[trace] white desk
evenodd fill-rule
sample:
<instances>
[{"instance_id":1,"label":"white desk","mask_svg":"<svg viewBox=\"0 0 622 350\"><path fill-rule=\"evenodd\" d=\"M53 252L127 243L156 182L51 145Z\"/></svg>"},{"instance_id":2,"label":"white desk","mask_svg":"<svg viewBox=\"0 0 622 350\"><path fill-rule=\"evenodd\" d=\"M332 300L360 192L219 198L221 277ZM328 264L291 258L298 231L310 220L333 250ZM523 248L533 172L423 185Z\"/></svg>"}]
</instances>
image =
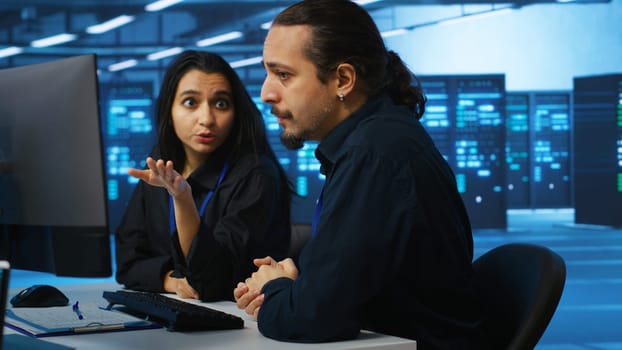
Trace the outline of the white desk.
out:
<instances>
[{"instance_id":1,"label":"white desk","mask_svg":"<svg viewBox=\"0 0 622 350\"><path fill-rule=\"evenodd\" d=\"M416 350L416 341L376 333L362 332L357 339L348 341L316 344L307 344L280 342L264 337L259 333L256 322L242 311L238 309L233 302L218 302L206 304L213 308L242 317L245 322L245 328L238 330L191 332L185 333L168 331L164 328L130 331L84 334L68 336L46 337L41 339L51 342L65 345L79 349L92 350L107 349L146 349L150 350L163 349L187 350L196 349L228 349L251 350L256 349L269 350L304 349L373 349ZM78 299L81 303L90 302L95 302L103 306L108 304L102 297L103 290L121 290L122 286L112 283L104 284L87 284L76 286L63 286L58 288L67 295L71 303ZM17 333L11 329L4 327L5 334ZM19 290L11 290L11 296L16 294Z\"/></svg>"}]
</instances>

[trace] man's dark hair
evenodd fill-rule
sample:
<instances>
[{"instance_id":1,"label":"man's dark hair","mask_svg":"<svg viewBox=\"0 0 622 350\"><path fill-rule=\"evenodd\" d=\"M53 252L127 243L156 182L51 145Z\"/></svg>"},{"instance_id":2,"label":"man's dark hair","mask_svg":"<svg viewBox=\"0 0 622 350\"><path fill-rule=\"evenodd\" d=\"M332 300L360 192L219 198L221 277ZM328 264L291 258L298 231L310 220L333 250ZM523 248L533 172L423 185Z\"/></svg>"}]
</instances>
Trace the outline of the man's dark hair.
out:
<instances>
[{"instance_id":1,"label":"man's dark hair","mask_svg":"<svg viewBox=\"0 0 622 350\"><path fill-rule=\"evenodd\" d=\"M426 99L417 78L405 65L397 53L387 50L377 26L365 9L348 0L306 0L290 6L283 11L273 20L272 25L309 25L312 30L312 37L305 49L305 55L315 64L320 81L325 82L330 74L342 63L349 63L355 67L357 75L363 82L371 98L387 92L396 104L407 105L419 119L424 113Z\"/></svg>"}]
</instances>

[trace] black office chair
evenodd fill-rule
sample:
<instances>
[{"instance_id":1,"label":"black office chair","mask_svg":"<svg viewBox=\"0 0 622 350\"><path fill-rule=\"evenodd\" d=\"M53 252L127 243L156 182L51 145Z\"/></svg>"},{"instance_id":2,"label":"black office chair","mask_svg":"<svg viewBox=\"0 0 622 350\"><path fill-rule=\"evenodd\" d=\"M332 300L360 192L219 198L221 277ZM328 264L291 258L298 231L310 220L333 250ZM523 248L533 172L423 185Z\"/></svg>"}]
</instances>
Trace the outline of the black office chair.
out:
<instances>
[{"instance_id":1,"label":"black office chair","mask_svg":"<svg viewBox=\"0 0 622 350\"><path fill-rule=\"evenodd\" d=\"M305 224L292 224L291 229L291 238L289 247L288 256L297 261L298 257L304 246L311 237L312 226Z\"/></svg>"},{"instance_id":2,"label":"black office chair","mask_svg":"<svg viewBox=\"0 0 622 350\"><path fill-rule=\"evenodd\" d=\"M484 336L490 343L492 349L501 349L516 350L533 349L546 329L557 307L565 284L566 268L564 260L556 253L545 247L533 244L519 243L511 243L494 248L474 261L475 281L479 297L487 317L484 323Z\"/></svg>"}]
</instances>

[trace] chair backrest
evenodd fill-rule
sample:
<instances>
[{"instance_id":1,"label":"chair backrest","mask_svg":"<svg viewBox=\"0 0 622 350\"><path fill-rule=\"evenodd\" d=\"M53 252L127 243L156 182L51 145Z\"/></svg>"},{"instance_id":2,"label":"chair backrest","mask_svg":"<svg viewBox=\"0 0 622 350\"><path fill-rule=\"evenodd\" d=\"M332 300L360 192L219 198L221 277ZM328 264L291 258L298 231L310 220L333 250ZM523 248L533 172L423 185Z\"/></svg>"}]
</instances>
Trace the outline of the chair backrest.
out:
<instances>
[{"instance_id":1,"label":"chair backrest","mask_svg":"<svg viewBox=\"0 0 622 350\"><path fill-rule=\"evenodd\" d=\"M289 249L288 253L288 257L290 257L297 261L297 259L304 246L311 237L311 232L312 228L311 225L305 224L292 224L291 229L291 236Z\"/></svg>"},{"instance_id":2,"label":"chair backrest","mask_svg":"<svg viewBox=\"0 0 622 350\"><path fill-rule=\"evenodd\" d=\"M548 248L534 244L522 243L511 243L494 248L477 259L473 262L477 292L487 317L484 323L484 335L490 343L492 349L507 349L512 350L533 349L546 329L557 307L565 284L566 274L566 266L564 261L559 255Z\"/></svg>"}]
</instances>

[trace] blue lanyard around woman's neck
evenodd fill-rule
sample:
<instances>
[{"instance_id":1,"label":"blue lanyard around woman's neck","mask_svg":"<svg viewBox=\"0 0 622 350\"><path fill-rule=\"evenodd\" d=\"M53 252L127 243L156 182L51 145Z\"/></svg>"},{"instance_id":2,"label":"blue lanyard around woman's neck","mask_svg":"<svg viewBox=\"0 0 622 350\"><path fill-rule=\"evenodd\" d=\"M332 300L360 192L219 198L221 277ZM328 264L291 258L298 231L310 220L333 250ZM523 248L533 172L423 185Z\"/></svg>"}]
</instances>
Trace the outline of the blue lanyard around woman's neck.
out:
<instances>
[{"instance_id":1,"label":"blue lanyard around woman's neck","mask_svg":"<svg viewBox=\"0 0 622 350\"><path fill-rule=\"evenodd\" d=\"M199 216L202 218L205 212L208 203L212 197L217 187L221 184L228 169L229 165L229 161L226 161L222 168L217 182L214 188L209 191L206 195L200 208L199 212ZM173 197L169 194L169 215L170 233L173 234L176 229L176 224L174 208Z\"/></svg>"}]
</instances>

